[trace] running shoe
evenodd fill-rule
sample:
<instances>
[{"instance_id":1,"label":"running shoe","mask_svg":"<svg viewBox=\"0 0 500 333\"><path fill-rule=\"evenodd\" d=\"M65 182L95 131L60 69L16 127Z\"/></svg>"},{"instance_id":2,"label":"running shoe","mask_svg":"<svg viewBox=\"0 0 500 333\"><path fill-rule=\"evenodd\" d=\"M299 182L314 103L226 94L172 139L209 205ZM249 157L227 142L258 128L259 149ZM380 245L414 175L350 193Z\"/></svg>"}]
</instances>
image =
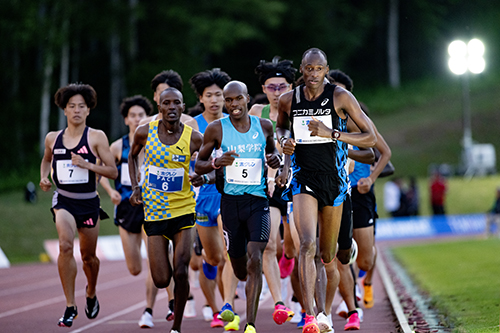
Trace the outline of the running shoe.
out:
<instances>
[{"instance_id":1,"label":"running shoe","mask_svg":"<svg viewBox=\"0 0 500 333\"><path fill-rule=\"evenodd\" d=\"M151 328L154 326L153 319L152 315L149 312L145 311L144 311L138 323L141 329L142 328Z\"/></svg>"},{"instance_id":2,"label":"running shoe","mask_svg":"<svg viewBox=\"0 0 500 333\"><path fill-rule=\"evenodd\" d=\"M374 305L373 290L373 286L371 285L364 285L364 304L366 309L372 308Z\"/></svg>"},{"instance_id":3,"label":"running shoe","mask_svg":"<svg viewBox=\"0 0 500 333\"><path fill-rule=\"evenodd\" d=\"M173 330L173 329L169 332L172 333L181 333L177 330Z\"/></svg>"},{"instance_id":4,"label":"running shoe","mask_svg":"<svg viewBox=\"0 0 500 333\"><path fill-rule=\"evenodd\" d=\"M296 323L300 322L302 318L301 313L301 306L299 302L296 302L292 301L292 310L294 313L294 315L290 321L292 323Z\"/></svg>"},{"instance_id":5,"label":"running shoe","mask_svg":"<svg viewBox=\"0 0 500 333\"><path fill-rule=\"evenodd\" d=\"M240 318L239 316L235 314L234 316L234 320L230 322L226 325L224 327L225 331L239 331Z\"/></svg>"},{"instance_id":6,"label":"running shoe","mask_svg":"<svg viewBox=\"0 0 500 333\"><path fill-rule=\"evenodd\" d=\"M356 298L359 303L362 299L362 296L361 291L358 284L356 284L355 289Z\"/></svg>"},{"instance_id":7,"label":"running shoe","mask_svg":"<svg viewBox=\"0 0 500 333\"><path fill-rule=\"evenodd\" d=\"M343 318L347 318L348 313L348 309L345 301L342 301L339 305L336 310L336 314Z\"/></svg>"},{"instance_id":8,"label":"running shoe","mask_svg":"<svg viewBox=\"0 0 500 333\"><path fill-rule=\"evenodd\" d=\"M72 307L66 307L64 315L59 319L58 326L61 327L71 327L73 323L73 320L77 318L78 314L76 305Z\"/></svg>"},{"instance_id":9,"label":"running shoe","mask_svg":"<svg viewBox=\"0 0 500 333\"><path fill-rule=\"evenodd\" d=\"M220 312L219 313L218 318L226 322L231 322L234 320L235 316L234 312L231 305L228 303L226 303L222 308Z\"/></svg>"},{"instance_id":10,"label":"running shoe","mask_svg":"<svg viewBox=\"0 0 500 333\"><path fill-rule=\"evenodd\" d=\"M316 317L317 327L318 325L319 331L319 332L323 333L332 331L332 327L329 318L322 312L320 312Z\"/></svg>"},{"instance_id":11,"label":"running shoe","mask_svg":"<svg viewBox=\"0 0 500 333\"><path fill-rule=\"evenodd\" d=\"M287 277L292 273L294 266L295 262L294 258L290 259L286 258L284 252L283 253L283 254L279 261L280 275L281 278L283 279Z\"/></svg>"},{"instance_id":12,"label":"running shoe","mask_svg":"<svg viewBox=\"0 0 500 333\"><path fill-rule=\"evenodd\" d=\"M364 316L364 310L363 312L362 308L358 308L360 307L356 308L356 309L358 313L358 317L360 322L363 322Z\"/></svg>"},{"instance_id":13,"label":"running shoe","mask_svg":"<svg viewBox=\"0 0 500 333\"><path fill-rule=\"evenodd\" d=\"M210 324L210 325L212 328L219 327L224 327L224 322L219 319L218 318L218 313L214 313L213 316L213 318Z\"/></svg>"},{"instance_id":14,"label":"running shoe","mask_svg":"<svg viewBox=\"0 0 500 333\"><path fill-rule=\"evenodd\" d=\"M297 327L298 329L302 329L304 327L305 323L305 318L306 314L305 311L303 312L301 312L301 320L297 323Z\"/></svg>"},{"instance_id":15,"label":"running shoe","mask_svg":"<svg viewBox=\"0 0 500 333\"><path fill-rule=\"evenodd\" d=\"M245 333L256 333L256 330L254 326L247 324L246 325L244 332Z\"/></svg>"},{"instance_id":16,"label":"running shoe","mask_svg":"<svg viewBox=\"0 0 500 333\"><path fill-rule=\"evenodd\" d=\"M350 260L348 264L350 265L354 263L356 261L358 254L358 247L357 243L353 237L352 241L351 250L351 256Z\"/></svg>"},{"instance_id":17,"label":"running shoe","mask_svg":"<svg viewBox=\"0 0 500 333\"><path fill-rule=\"evenodd\" d=\"M190 296L187 301L185 307L184 314L183 314L185 318L192 318L196 317L195 299L191 296Z\"/></svg>"},{"instance_id":18,"label":"running shoe","mask_svg":"<svg viewBox=\"0 0 500 333\"><path fill-rule=\"evenodd\" d=\"M86 297L86 304L85 311L86 315L89 319L93 319L96 318L99 312L100 308L100 306L96 296L93 297L95 298L92 298Z\"/></svg>"},{"instance_id":19,"label":"running shoe","mask_svg":"<svg viewBox=\"0 0 500 333\"><path fill-rule=\"evenodd\" d=\"M212 280L213 280L216 278L217 274L217 266L213 266L203 261L202 267L203 269L203 271L207 279Z\"/></svg>"},{"instance_id":20,"label":"running shoe","mask_svg":"<svg viewBox=\"0 0 500 333\"><path fill-rule=\"evenodd\" d=\"M305 317L305 321L304 325L302 329L302 333L320 333L320 330L317 322L315 317L311 315L307 315L306 313Z\"/></svg>"},{"instance_id":21,"label":"running shoe","mask_svg":"<svg viewBox=\"0 0 500 333\"><path fill-rule=\"evenodd\" d=\"M294 312L290 309L283 305L279 304L275 305L275 309L273 313L273 318L276 324L280 325L287 321L290 321L294 315Z\"/></svg>"},{"instance_id":22,"label":"running shoe","mask_svg":"<svg viewBox=\"0 0 500 333\"><path fill-rule=\"evenodd\" d=\"M209 305L205 305L202 309L202 311L203 317L206 322L208 322L212 321L213 313L211 307Z\"/></svg>"},{"instance_id":23,"label":"running shoe","mask_svg":"<svg viewBox=\"0 0 500 333\"><path fill-rule=\"evenodd\" d=\"M358 316L358 313L354 313L347 319L347 323L344 327L345 332L346 331L353 330L359 330L360 328L360 320Z\"/></svg>"},{"instance_id":24,"label":"running shoe","mask_svg":"<svg viewBox=\"0 0 500 333\"><path fill-rule=\"evenodd\" d=\"M173 311L169 309L167 314L166 316L166 320L169 321L173 321L174 319L174 313Z\"/></svg>"}]
</instances>

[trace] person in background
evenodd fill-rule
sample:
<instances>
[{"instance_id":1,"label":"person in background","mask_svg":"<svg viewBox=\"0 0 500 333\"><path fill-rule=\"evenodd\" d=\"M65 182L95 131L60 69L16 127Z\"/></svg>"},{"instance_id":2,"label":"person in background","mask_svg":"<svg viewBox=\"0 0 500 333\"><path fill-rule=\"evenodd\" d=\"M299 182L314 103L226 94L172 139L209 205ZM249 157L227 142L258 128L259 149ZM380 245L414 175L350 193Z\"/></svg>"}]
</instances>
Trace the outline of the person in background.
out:
<instances>
[{"instance_id":1,"label":"person in background","mask_svg":"<svg viewBox=\"0 0 500 333\"><path fill-rule=\"evenodd\" d=\"M445 215L445 210L444 206L445 202L445 197L447 189L446 181L439 171L435 171L431 180L430 190L431 198L431 203L433 214L434 216L441 215Z\"/></svg>"}]
</instances>

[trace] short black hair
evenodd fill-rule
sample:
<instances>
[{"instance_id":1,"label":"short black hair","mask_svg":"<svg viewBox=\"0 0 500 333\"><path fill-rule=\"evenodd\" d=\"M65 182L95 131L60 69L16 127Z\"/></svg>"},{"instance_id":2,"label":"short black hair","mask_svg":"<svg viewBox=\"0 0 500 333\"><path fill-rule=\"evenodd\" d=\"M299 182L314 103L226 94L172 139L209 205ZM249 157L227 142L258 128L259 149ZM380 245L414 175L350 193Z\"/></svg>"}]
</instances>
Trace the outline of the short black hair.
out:
<instances>
[{"instance_id":1,"label":"short black hair","mask_svg":"<svg viewBox=\"0 0 500 333\"><path fill-rule=\"evenodd\" d=\"M258 76L260 84L264 85L266 80L272 77L283 77L289 84L294 84L295 78L295 74L297 71L297 69L293 67L293 62L289 60L280 60L280 56L275 56L271 62L266 62L265 60L261 60L259 65L255 68L255 72Z\"/></svg>"},{"instance_id":2,"label":"short black hair","mask_svg":"<svg viewBox=\"0 0 500 333\"><path fill-rule=\"evenodd\" d=\"M158 86L158 85L163 83L167 84L171 87L173 87L182 92L183 86L183 84L181 76L176 72L172 70L165 70L155 76L151 82L151 87L153 91L154 92L155 92Z\"/></svg>"},{"instance_id":3,"label":"short black hair","mask_svg":"<svg viewBox=\"0 0 500 333\"><path fill-rule=\"evenodd\" d=\"M97 104L97 95L93 87L87 84L77 83L73 83L58 89L54 96L55 103L60 109L65 109L70 98L76 95L81 95L84 99L87 106L91 109L95 108Z\"/></svg>"},{"instance_id":4,"label":"short black hair","mask_svg":"<svg viewBox=\"0 0 500 333\"><path fill-rule=\"evenodd\" d=\"M134 96L125 98L122 102L120 106L120 112L125 119L128 115L130 107L137 106L135 105L142 107L145 111L147 116L148 115L149 115L153 109L153 107L150 101L145 97L141 95L136 95Z\"/></svg>"},{"instance_id":5,"label":"short black hair","mask_svg":"<svg viewBox=\"0 0 500 333\"><path fill-rule=\"evenodd\" d=\"M326 53L318 48L310 48L304 52L302 56L302 61L309 53L318 54L322 54L324 57L327 63L328 63L328 61Z\"/></svg>"},{"instance_id":6,"label":"short black hair","mask_svg":"<svg viewBox=\"0 0 500 333\"><path fill-rule=\"evenodd\" d=\"M194 75L190 78L189 82L192 88L197 94L198 96L202 96L205 89L215 84L220 88L223 89L226 84L231 81L231 77L225 72L220 70L220 68L214 68L214 69L201 72Z\"/></svg>"},{"instance_id":7,"label":"short black hair","mask_svg":"<svg viewBox=\"0 0 500 333\"><path fill-rule=\"evenodd\" d=\"M347 90L351 92L352 92L353 88L353 82L351 78L346 74L340 70L338 69L334 69L329 72L329 77L335 81L333 82L337 82L342 84L345 85L346 89Z\"/></svg>"}]
</instances>

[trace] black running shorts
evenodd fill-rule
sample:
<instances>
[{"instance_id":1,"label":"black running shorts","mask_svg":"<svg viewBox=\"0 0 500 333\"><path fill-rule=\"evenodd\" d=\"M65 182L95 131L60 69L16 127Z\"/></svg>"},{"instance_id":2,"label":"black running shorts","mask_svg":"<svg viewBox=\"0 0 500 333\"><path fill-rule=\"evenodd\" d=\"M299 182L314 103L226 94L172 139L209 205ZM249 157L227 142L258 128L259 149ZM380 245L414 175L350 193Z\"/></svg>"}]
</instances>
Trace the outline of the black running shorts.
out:
<instances>
[{"instance_id":1,"label":"black running shorts","mask_svg":"<svg viewBox=\"0 0 500 333\"><path fill-rule=\"evenodd\" d=\"M169 240L173 240L175 234L185 229L193 228L195 225L195 219L196 215L192 213L165 220L155 221L146 221L144 224L144 229L148 237L158 235L163 236Z\"/></svg>"},{"instance_id":2,"label":"black running shorts","mask_svg":"<svg viewBox=\"0 0 500 333\"><path fill-rule=\"evenodd\" d=\"M251 241L256 242L268 242L270 231L270 221L269 204L267 198L247 194L238 196L223 194L221 201L221 214L226 245L229 256L233 258L241 258L246 254L247 248L247 243Z\"/></svg>"},{"instance_id":3,"label":"black running shorts","mask_svg":"<svg viewBox=\"0 0 500 333\"><path fill-rule=\"evenodd\" d=\"M375 221L378 216L375 210L376 205L375 202L375 196L372 189L368 193L364 194L360 194L357 189L357 186L352 188L351 199L352 197L353 221L353 228L356 229L370 227L375 227Z\"/></svg>"},{"instance_id":4,"label":"black running shorts","mask_svg":"<svg viewBox=\"0 0 500 333\"><path fill-rule=\"evenodd\" d=\"M144 222L144 208L142 204L137 206L132 206L128 199L122 201L115 209L115 217L114 221L115 225L119 226L123 228L129 232L137 234L137 233L141 233L142 226Z\"/></svg>"},{"instance_id":5,"label":"black running shorts","mask_svg":"<svg viewBox=\"0 0 500 333\"><path fill-rule=\"evenodd\" d=\"M54 222L55 222L55 214L54 210L63 209L69 212L74 218L76 222L77 228L94 228L97 224L98 220L102 220L109 217L100 207L100 198L97 196L91 199L73 199L64 196L55 191L52 200L52 206L51 210Z\"/></svg>"}]
</instances>

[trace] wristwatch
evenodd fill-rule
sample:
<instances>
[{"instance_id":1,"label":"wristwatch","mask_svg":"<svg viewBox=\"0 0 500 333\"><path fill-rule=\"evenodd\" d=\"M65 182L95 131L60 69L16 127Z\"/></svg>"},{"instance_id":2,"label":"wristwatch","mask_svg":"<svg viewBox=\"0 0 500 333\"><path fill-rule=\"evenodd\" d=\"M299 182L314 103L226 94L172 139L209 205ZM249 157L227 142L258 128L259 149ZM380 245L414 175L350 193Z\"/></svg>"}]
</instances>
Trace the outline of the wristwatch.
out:
<instances>
[{"instance_id":1,"label":"wristwatch","mask_svg":"<svg viewBox=\"0 0 500 333\"><path fill-rule=\"evenodd\" d=\"M336 140L340 137L340 133L342 133L336 129L334 129L331 134L331 138L334 140Z\"/></svg>"}]
</instances>

